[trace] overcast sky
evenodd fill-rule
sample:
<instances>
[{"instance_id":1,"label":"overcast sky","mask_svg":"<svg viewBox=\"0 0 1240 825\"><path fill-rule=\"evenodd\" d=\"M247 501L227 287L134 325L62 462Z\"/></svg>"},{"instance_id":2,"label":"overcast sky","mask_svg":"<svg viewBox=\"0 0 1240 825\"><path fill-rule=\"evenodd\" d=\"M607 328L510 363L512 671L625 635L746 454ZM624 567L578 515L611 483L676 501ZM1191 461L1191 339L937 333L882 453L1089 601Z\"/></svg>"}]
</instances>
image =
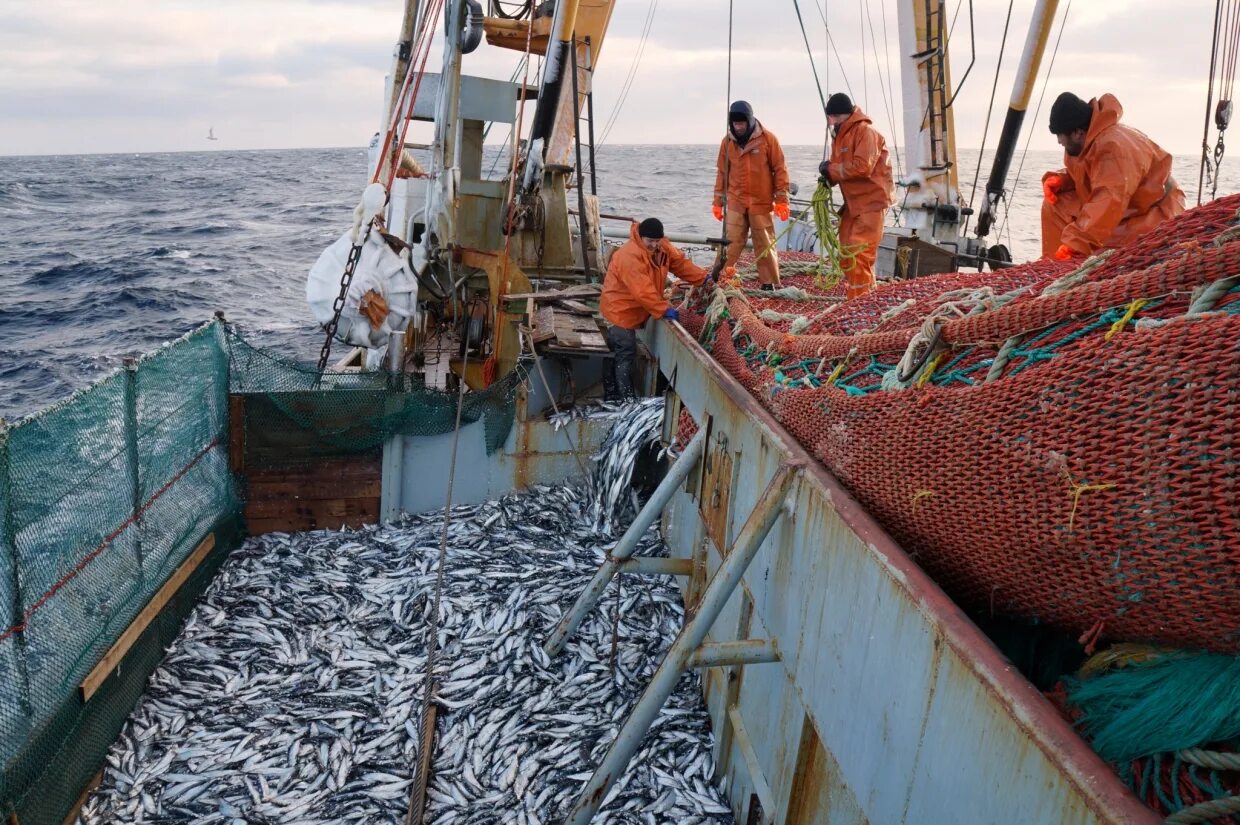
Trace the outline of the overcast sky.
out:
<instances>
[{"instance_id":1,"label":"overcast sky","mask_svg":"<svg viewBox=\"0 0 1240 825\"><path fill-rule=\"evenodd\" d=\"M384 78L404 3L400 0L0 0L0 154L360 146L377 130ZM1110 90L1124 103L1125 118L1175 154L1198 154L1204 115L1214 3L1203 0L1078 0L1072 5L1031 147L1056 149L1045 123L1050 102L1063 89L1088 97ZM625 104L608 139L608 143L706 143L718 140L726 104L728 3L724 0L658 0L653 27ZM792 0L735 0L732 92L753 102L759 118L788 144L821 144L824 122ZM882 93L888 85L899 100L897 8L910 2L799 0L826 92L849 90L885 133L895 132ZM976 62L955 103L959 147L979 146L1008 6L1007 0L974 0L974 38L970 38L967 0L960 8L951 43L953 79L961 80L975 38ZM599 130L612 110L636 51L650 0L619 0L600 58L595 98ZM1034 4L1032 0L1015 0L989 141L995 143ZM519 55L485 45L465 59L467 73L508 78ZM821 10L824 3L835 49L828 49ZM211 126L221 140L204 140Z\"/></svg>"}]
</instances>

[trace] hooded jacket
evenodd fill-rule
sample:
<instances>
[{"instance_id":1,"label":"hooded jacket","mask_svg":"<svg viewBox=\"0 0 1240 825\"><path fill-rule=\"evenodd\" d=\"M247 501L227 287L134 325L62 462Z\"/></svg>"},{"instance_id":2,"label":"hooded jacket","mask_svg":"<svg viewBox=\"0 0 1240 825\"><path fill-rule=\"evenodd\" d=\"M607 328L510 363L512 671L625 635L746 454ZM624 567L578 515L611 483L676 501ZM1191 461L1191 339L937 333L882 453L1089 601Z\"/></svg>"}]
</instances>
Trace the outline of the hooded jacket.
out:
<instances>
[{"instance_id":1,"label":"hooded jacket","mask_svg":"<svg viewBox=\"0 0 1240 825\"><path fill-rule=\"evenodd\" d=\"M610 324L628 329L636 329L642 326L648 318L661 318L670 305L664 298L667 271L692 284L701 284L709 274L707 270L698 266L665 238L661 242L660 248L653 256L647 250L638 233L638 225L633 223L630 232L630 240L612 254L603 285L600 302L600 312Z\"/></svg>"},{"instance_id":2,"label":"hooded jacket","mask_svg":"<svg viewBox=\"0 0 1240 825\"><path fill-rule=\"evenodd\" d=\"M729 128L726 137L722 140L717 158L717 173L714 192L714 205L724 204L725 186L729 209L748 211L772 212L774 202L788 202L789 178L783 151L776 136L763 128L760 121L754 120L751 125L750 134L743 147Z\"/></svg>"},{"instance_id":3,"label":"hooded jacket","mask_svg":"<svg viewBox=\"0 0 1240 825\"><path fill-rule=\"evenodd\" d=\"M855 214L879 211L895 203L895 188L885 139L872 125L872 120L858 106L854 106L852 114L840 125L832 143L827 169L830 181L839 185L847 210Z\"/></svg>"},{"instance_id":4,"label":"hooded jacket","mask_svg":"<svg viewBox=\"0 0 1240 825\"><path fill-rule=\"evenodd\" d=\"M1171 174L1172 156L1137 129L1121 124L1122 107L1114 95L1108 93L1089 102L1093 112L1082 151L1076 158L1065 153L1065 170L1048 173L1064 176L1059 192L1075 191L1082 205L1077 217L1063 229L1061 242L1080 254L1091 254L1101 248L1120 246L1150 231L1162 221L1184 209L1184 196Z\"/></svg>"}]
</instances>

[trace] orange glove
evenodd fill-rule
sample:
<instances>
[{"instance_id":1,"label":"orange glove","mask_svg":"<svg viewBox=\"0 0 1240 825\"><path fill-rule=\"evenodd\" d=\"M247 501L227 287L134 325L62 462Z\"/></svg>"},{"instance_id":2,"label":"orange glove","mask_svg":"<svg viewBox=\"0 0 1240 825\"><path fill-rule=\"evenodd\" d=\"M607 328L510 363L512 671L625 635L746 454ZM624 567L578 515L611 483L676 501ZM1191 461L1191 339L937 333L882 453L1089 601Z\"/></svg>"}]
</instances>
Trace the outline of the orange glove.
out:
<instances>
[{"instance_id":1,"label":"orange glove","mask_svg":"<svg viewBox=\"0 0 1240 825\"><path fill-rule=\"evenodd\" d=\"M712 206L712 211L714 218L718 221L723 221L723 209L721 205L716 204Z\"/></svg>"},{"instance_id":2,"label":"orange glove","mask_svg":"<svg viewBox=\"0 0 1240 825\"><path fill-rule=\"evenodd\" d=\"M789 220L790 214L790 208L788 202L774 202L774 212L779 219L785 221Z\"/></svg>"},{"instance_id":3,"label":"orange glove","mask_svg":"<svg viewBox=\"0 0 1240 825\"><path fill-rule=\"evenodd\" d=\"M1057 193L1063 184L1063 179L1061 175L1053 174L1045 177L1043 181L1043 188L1045 200L1052 205L1057 202Z\"/></svg>"},{"instance_id":4,"label":"orange glove","mask_svg":"<svg viewBox=\"0 0 1240 825\"><path fill-rule=\"evenodd\" d=\"M1060 261L1068 261L1078 257L1082 257L1082 255L1066 245L1061 244L1056 251L1053 256L1054 259Z\"/></svg>"}]
</instances>

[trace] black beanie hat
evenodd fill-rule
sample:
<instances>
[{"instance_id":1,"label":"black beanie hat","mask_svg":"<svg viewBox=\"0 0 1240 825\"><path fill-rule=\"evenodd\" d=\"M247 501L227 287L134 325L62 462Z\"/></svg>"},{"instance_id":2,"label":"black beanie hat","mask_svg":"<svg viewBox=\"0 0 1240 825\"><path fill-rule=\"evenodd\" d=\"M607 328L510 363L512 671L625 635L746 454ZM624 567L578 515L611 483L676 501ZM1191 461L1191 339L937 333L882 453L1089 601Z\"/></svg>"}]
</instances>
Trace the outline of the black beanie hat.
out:
<instances>
[{"instance_id":1,"label":"black beanie hat","mask_svg":"<svg viewBox=\"0 0 1240 825\"><path fill-rule=\"evenodd\" d=\"M752 120L753 116L753 111L752 107L747 101L741 100L737 100L730 105L729 112L729 120L743 117L747 120Z\"/></svg>"},{"instance_id":2,"label":"black beanie hat","mask_svg":"<svg viewBox=\"0 0 1240 825\"><path fill-rule=\"evenodd\" d=\"M828 115L847 115L852 113L854 109L854 105L850 98L845 93L835 93L829 97L826 104L825 113Z\"/></svg>"},{"instance_id":3,"label":"black beanie hat","mask_svg":"<svg viewBox=\"0 0 1240 825\"><path fill-rule=\"evenodd\" d=\"M639 223L638 230L639 237L653 239L662 239L664 236L664 229L661 221L656 218L648 218Z\"/></svg>"},{"instance_id":4,"label":"black beanie hat","mask_svg":"<svg viewBox=\"0 0 1240 825\"><path fill-rule=\"evenodd\" d=\"M1050 132L1057 135L1068 134L1078 129L1087 130L1092 118L1092 109L1090 104L1070 92L1064 92L1056 99L1051 108L1050 113L1049 126Z\"/></svg>"}]
</instances>

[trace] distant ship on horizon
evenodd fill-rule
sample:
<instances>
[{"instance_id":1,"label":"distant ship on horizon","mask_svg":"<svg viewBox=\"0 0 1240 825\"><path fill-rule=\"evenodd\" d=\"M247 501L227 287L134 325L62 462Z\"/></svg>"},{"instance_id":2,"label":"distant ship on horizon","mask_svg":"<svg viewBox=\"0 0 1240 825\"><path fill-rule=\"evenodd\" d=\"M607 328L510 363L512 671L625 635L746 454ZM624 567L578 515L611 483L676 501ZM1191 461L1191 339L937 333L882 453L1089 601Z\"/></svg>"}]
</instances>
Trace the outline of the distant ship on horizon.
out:
<instances>
[{"instance_id":1,"label":"distant ship on horizon","mask_svg":"<svg viewBox=\"0 0 1240 825\"><path fill-rule=\"evenodd\" d=\"M220 139L214 135L213 125L208 130L207 140L214 141Z\"/></svg>"}]
</instances>

